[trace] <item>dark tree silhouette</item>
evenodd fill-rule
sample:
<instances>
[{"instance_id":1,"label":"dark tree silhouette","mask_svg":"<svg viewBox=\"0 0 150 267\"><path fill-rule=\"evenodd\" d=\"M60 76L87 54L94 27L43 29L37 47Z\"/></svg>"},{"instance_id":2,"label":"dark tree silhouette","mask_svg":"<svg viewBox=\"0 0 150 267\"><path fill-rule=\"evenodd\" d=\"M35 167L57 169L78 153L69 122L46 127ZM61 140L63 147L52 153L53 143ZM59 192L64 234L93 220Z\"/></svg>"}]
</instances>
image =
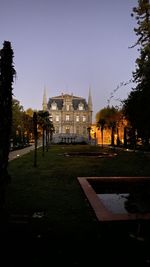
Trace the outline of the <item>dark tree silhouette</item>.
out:
<instances>
[{"instance_id":1,"label":"dark tree silhouette","mask_svg":"<svg viewBox=\"0 0 150 267\"><path fill-rule=\"evenodd\" d=\"M10 138L12 122L12 89L13 91L12 85L14 80L15 72L14 66L13 63L13 51L11 47L11 43L8 41L4 41L3 46L3 47L0 51L0 208L1 210L4 206L5 200L5 193L7 184L10 179L7 168L8 166L8 160L10 148Z\"/></svg>"},{"instance_id":2,"label":"dark tree silhouette","mask_svg":"<svg viewBox=\"0 0 150 267\"><path fill-rule=\"evenodd\" d=\"M52 135L54 131L53 123L50 120L50 115L48 111L39 110L37 115L39 116L37 117L39 126L42 128L42 143L43 151L43 155L44 157L45 147L45 142L46 144L46 148L48 152L48 141L49 137L48 139L49 132L51 137L50 140L52 137Z\"/></svg>"},{"instance_id":3,"label":"dark tree silhouette","mask_svg":"<svg viewBox=\"0 0 150 267\"><path fill-rule=\"evenodd\" d=\"M150 107L149 103L150 95L150 4L148 0L138 0L138 6L133 8L132 16L136 18L137 24L137 28L134 28L135 33L138 38L136 43L132 47L138 46L139 56L136 60L136 69L133 73L133 80L136 84L135 89L134 87L126 100L124 100L124 111L126 118L130 121L131 125L138 135L142 140L146 147L149 145L150 133L150 123L149 125Z\"/></svg>"},{"instance_id":4,"label":"dark tree silhouette","mask_svg":"<svg viewBox=\"0 0 150 267\"><path fill-rule=\"evenodd\" d=\"M104 118L100 118L98 122L97 121L97 126L100 127L102 140L102 149L103 147L103 134L106 122Z\"/></svg>"},{"instance_id":5,"label":"dark tree silhouette","mask_svg":"<svg viewBox=\"0 0 150 267\"><path fill-rule=\"evenodd\" d=\"M34 167L38 166L37 165L37 142L38 138L37 127L37 114L35 111L33 114L33 121L34 135L35 144L34 157Z\"/></svg>"}]
</instances>

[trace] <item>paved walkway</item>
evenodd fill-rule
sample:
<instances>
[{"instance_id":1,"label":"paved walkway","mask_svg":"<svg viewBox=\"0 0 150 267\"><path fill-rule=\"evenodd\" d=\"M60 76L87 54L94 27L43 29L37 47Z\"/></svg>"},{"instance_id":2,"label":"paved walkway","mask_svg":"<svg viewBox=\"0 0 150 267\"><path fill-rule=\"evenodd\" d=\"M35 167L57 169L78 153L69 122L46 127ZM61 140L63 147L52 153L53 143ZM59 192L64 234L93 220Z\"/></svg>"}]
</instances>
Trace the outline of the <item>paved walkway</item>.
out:
<instances>
[{"instance_id":1,"label":"paved walkway","mask_svg":"<svg viewBox=\"0 0 150 267\"><path fill-rule=\"evenodd\" d=\"M34 150L34 144L30 146L25 148L13 151L9 153L9 161L13 160L19 157L24 155L25 154L29 153L30 151ZM41 145L40 143L38 146L38 149Z\"/></svg>"}]
</instances>

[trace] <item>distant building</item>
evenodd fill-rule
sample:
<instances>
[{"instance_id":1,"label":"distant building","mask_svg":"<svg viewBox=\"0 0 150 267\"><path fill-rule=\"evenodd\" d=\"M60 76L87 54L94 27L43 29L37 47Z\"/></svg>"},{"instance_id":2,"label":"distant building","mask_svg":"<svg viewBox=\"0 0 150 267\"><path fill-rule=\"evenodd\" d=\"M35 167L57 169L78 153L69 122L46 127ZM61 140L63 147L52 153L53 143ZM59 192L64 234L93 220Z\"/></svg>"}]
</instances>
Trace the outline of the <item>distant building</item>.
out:
<instances>
[{"instance_id":1,"label":"distant building","mask_svg":"<svg viewBox=\"0 0 150 267\"><path fill-rule=\"evenodd\" d=\"M43 110L48 110L55 129L54 138L54 142L59 143L59 142L70 143L88 141L89 133L88 129L92 123L92 99L90 89L89 92L88 101L86 101L86 99L82 97L75 96L72 94L63 94L58 96L50 97L47 103L46 97L46 93L44 90L43 101Z\"/></svg>"}]
</instances>

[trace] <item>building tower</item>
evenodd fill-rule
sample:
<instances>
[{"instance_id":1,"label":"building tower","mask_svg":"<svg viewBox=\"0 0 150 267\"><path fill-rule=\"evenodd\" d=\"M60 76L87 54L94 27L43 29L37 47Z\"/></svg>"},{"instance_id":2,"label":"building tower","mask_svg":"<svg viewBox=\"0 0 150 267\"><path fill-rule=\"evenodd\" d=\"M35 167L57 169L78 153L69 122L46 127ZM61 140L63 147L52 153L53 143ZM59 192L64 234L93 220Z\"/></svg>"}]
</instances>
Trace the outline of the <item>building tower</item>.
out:
<instances>
[{"instance_id":1,"label":"building tower","mask_svg":"<svg viewBox=\"0 0 150 267\"><path fill-rule=\"evenodd\" d=\"M91 92L91 88L89 88L89 94L88 99L88 103L89 117L89 124L92 124L92 116L93 110L92 99Z\"/></svg>"},{"instance_id":2,"label":"building tower","mask_svg":"<svg viewBox=\"0 0 150 267\"><path fill-rule=\"evenodd\" d=\"M46 93L46 89L44 88L43 101L42 105L43 109L43 111L46 111L47 109L47 102Z\"/></svg>"}]
</instances>

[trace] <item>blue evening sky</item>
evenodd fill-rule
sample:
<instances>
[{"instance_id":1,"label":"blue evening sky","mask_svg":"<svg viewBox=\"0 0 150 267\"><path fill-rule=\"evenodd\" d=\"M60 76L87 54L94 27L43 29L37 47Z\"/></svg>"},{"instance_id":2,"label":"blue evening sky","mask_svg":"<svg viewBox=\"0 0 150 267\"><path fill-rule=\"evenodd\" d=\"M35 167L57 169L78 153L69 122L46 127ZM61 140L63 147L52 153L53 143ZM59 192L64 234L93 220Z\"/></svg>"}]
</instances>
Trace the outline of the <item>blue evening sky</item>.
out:
<instances>
[{"instance_id":1,"label":"blue evening sky","mask_svg":"<svg viewBox=\"0 0 150 267\"><path fill-rule=\"evenodd\" d=\"M4 40L10 41L14 52L14 63L17 74L17 78L13 84L13 88L14 97L20 101L24 108L42 109L42 104L44 88L46 88L47 98L65 93L73 94L88 99L89 86L91 89L93 104L93 121L97 112L108 104L108 100L119 84L129 81L132 77L132 73L135 69L135 61L138 56L137 48L130 49L129 46L133 45L137 39L133 29L136 25L135 18L131 17L132 8L138 4L138 0L33 0L0 0L0 23L1 27L0 36L0 47L2 47ZM126 98L134 84L132 84L120 87L111 98L110 105L120 105L119 99Z\"/></svg>"}]
</instances>

